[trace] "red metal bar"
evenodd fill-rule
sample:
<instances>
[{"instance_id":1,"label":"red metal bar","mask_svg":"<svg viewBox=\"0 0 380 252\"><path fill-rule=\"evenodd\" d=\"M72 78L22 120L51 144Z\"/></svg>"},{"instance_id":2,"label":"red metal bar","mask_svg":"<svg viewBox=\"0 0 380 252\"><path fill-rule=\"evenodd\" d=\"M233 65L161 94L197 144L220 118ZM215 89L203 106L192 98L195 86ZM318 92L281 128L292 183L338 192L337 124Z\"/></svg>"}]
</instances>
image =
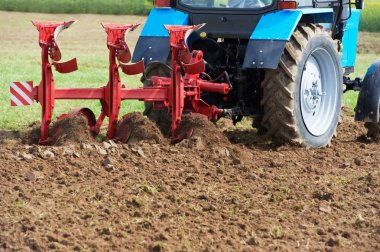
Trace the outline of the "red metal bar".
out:
<instances>
[{"instance_id":1,"label":"red metal bar","mask_svg":"<svg viewBox=\"0 0 380 252\"><path fill-rule=\"evenodd\" d=\"M230 89L230 87L228 84L218 83L212 83L207 81L199 80L198 81L201 91L203 91L212 92L222 94L228 94Z\"/></svg>"},{"instance_id":2,"label":"red metal bar","mask_svg":"<svg viewBox=\"0 0 380 252\"><path fill-rule=\"evenodd\" d=\"M164 77L152 76L150 80L152 84L153 87L168 87L170 86L172 82L172 78L170 77Z\"/></svg>"},{"instance_id":3,"label":"red metal bar","mask_svg":"<svg viewBox=\"0 0 380 252\"><path fill-rule=\"evenodd\" d=\"M168 89L165 87L146 87L142 88L131 89L121 88L120 91L120 96L122 100L145 100L161 102L166 101L168 96ZM100 88L63 88L55 89L55 99L67 99L100 100L104 99L104 95L105 89L104 87Z\"/></svg>"},{"instance_id":4,"label":"red metal bar","mask_svg":"<svg viewBox=\"0 0 380 252\"><path fill-rule=\"evenodd\" d=\"M46 144L47 138L48 140L48 135L49 125L51 121L54 107L55 100L55 96L54 91L55 91L53 78L52 77L52 72L48 57L49 53L49 48L46 44L42 44L42 78L41 82L42 88L39 88L38 100L40 101L42 108L41 134L39 142L41 144Z\"/></svg>"},{"instance_id":5,"label":"red metal bar","mask_svg":"<svg viewBox=\"0 0 380 252\"><path fill-rule=\"evenodd\" d=\"M91 130L97 134L101 133L100 132L100 129L106 116L105 112L102 110L100 115L96 122L95 127L92 129Z\"/></svg>"},{"instance_id":6,"label":"red metal bar","mask_svg":"<svg viewBox=\"0 0 380 252\"><path fill-rule=\"evenodd\" d=\"M74 88L76 89L70 88L59 88L55 89L55 99L95 99L99 100L104 99L104 88Z\"/></svg>"},{"instance_id":7,"label":"red metal bar","mask_svg":"<svg viewBox=\"0 0 380 252\"><path fill-rule=\"evenodd\" d=\"M103 101L102 99L103 110L109 118L109 122L108 126L107 137L109 139L113 139L115 135L118 118L120 108L121 104L121 95L120 97L121 84L118 72L118 67L115 60L116 52L115 48L109 46L109 81L105 89L105 95Z\"/></svg>"},{"instance_id":8,"label":"red metal bar","mask_svg":"<svg viewBox=\"0 0 380 252\"><path fill-rule=\"evenodd\" d=\"M164 87L157 87L159 88L153 87L143 87L145 88L129 89L124 89L126 88L121 89L121 96L123 100L132 100L132 99L144 101L153 101L162 102L167 101L168 97L168 89Z\"/></svg>"}]
</instances>

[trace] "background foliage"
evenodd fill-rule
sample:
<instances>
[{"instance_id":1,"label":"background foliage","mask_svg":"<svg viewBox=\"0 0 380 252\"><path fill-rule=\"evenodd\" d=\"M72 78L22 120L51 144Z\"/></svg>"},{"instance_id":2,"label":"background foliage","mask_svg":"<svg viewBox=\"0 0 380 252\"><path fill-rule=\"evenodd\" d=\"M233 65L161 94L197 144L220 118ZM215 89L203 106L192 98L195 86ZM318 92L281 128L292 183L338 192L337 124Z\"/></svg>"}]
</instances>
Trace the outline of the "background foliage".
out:
<instances>
[{"instance_id":1,"label":"background foliage","mask_svg":"<svg viewBox=\"0 0 380 252\"><path fill-rule=\"evenodd\" d=\"M0 10L13 11L51 13L88 13L105 14L128 15L146 15L152 7L153 0L111 0L113 1L105 0L0 0ZM362 15L360 29L361 31L380 32L380 0L365 0L365 8ZM221 2L228 0L217 0Z\"/></svg>"},{"instance_id":2,"label":"background foliage","mask_svg":"<svg viewBox=\"0 0 380 252\"><path fill-rule=\"evenodd\" d=\"M148 14L152 6L152 0L111 0L113 1L105 0L0 0L0 10L12 11L29 12L54 13L84 13L105 14L128 15L143 15Z\"/></svg>"},{"instance_id":3,"label":"background foliage","mask_svg":"<svg viewBox=\"0 0 380 252\"><path fill-rule=\"evenodd\" d=\"M147 15L152 7L153 0L73 0L0 0L0 10L13 11L51 13L91 13L104 14L127 15ZM360 31L380 32L380 0L364 0L365 4L361 21L360 27ZM228 0L217 0L221 2Z\"/></svg>"}]
</instances>

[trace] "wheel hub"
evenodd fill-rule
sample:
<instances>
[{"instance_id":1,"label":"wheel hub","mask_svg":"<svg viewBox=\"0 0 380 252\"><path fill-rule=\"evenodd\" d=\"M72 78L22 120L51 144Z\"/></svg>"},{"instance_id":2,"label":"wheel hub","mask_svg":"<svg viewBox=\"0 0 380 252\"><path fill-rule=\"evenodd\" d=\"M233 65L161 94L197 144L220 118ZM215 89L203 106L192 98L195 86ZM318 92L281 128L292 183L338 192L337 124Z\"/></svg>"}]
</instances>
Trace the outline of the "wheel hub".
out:
<instances>
[{"instance_id":1,"label":"wheel hub","mask_svg":"<svg viewBox=\"0 0 380 252\"><path fill-rule=\"evenodd\" d=\"M333 61L331 56L325 49L316 49L309 57L304 67L301 83L300 96L300 105L303 122L307 129L312 135L317 136L323 135L329 128L334 118L334 113L338 99L338 93L337 89L338 85L336 77L336 71L333 65Z\"/></svg>"},{"instance_id":2,"label":"wheel hub","mask_svg":"<svg viewBox=\"0 0 380 252\"><path fill-rule=\"evenodd\" d=\"M321 102L322 96L326 96L326 93L321 91L321 81L320 76L317 76L309 70L305 70L308 72L307 73L311 74L311 78L314 80L305 88L304 93L304 102L308 111L314 115L315 115L315 112L319 109Z\"/></svg>"}]
</instances>

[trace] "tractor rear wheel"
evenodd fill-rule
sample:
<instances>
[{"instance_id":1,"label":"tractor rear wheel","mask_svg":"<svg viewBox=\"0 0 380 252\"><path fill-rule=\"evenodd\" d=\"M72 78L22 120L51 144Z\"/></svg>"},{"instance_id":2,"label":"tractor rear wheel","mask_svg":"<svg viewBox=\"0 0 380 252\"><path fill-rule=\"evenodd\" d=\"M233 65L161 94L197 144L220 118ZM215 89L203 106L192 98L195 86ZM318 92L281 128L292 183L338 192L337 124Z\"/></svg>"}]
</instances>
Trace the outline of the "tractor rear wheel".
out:
<instances>
[{"instance_id":1,"label":"tractor rear wheel","mask_svg":"<svg viewBox=\"0 0 380 252\"><path fill-rule=\"evenodd\" d=\"M263 96L261 103L264 113L261 124L267 131L267 135L272 137L278 143L291 142L310 147L322 147L328 145L336 132L336 128L340 118L343 76L338 49L338 44L332 39L330 34L321 27L311 24L303 24L298 26L286 46L278 68L274 70L268 70L262 84Z\"/></svg>"},{"instance_id":2,"label":"tractor rear wheel","mask_svg":"<svg viewBox=\"0 0 380 252\"><path fill-rule=\"evenodd\" d=\"M144 114L151 120L155 122L163 134L167 137L170 133L171 125L171 119L166 108L158 109L157 110L153 108L153 102L144 102L145 107ZM158 62L152 62L146 66L143 77L141 79L144 87L149 87L152 85L149 79L153 76L166 77L171 77L171 69L168 65Z\"/></svg>"}]
</instances>

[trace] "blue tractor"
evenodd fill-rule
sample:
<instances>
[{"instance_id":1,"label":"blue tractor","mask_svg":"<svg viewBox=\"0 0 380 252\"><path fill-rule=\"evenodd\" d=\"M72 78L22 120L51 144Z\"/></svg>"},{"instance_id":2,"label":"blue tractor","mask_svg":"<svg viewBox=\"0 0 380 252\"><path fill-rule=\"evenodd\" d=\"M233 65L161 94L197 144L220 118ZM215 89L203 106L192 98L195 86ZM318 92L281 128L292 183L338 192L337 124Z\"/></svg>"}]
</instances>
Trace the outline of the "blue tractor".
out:
<instances>
[{"instance_id":1,"label":"blue tractor","mask_svg":"<svg viewBox=\"0 0 380 252\"><path fill-rule=\"evenodd\" d=\"M149 78L153 76L170 77L171 71L169 36L163 25L188 25L207 24L202 28L190 34L186 42L190 50L202 50L207 70L202 74L202 78L231 84L232 88L228 95L204 92L201 97L207 103L229 111L235 124L245 116L253 117L253 126L278 142L292 142L311 147L322 147L328 145L335 134L340 118L344 83L347 89L360 89L361 83L360 79L350 80L347 76L354 71L360 14L363 4L362 0L351 1L347 0L299 0L295 1L279 0L154 0L155 8L151 11L137 43L133 57L133 62L144 61L145 71L143 79L144 85L150 85ZM167 118L166 114L152 109L152 104L146 103L145 113L161 126ZM375 105L368 103L364 97L357 107L362 107L357 115L358 120L369 120L367 115ZM376 110L370 120L377 125L379 114L379 96L380 90L376 90ZM373 84L366 91L373 89ZM364 92L359 96L365 96Z\"/></svg>"}]
</instances>

